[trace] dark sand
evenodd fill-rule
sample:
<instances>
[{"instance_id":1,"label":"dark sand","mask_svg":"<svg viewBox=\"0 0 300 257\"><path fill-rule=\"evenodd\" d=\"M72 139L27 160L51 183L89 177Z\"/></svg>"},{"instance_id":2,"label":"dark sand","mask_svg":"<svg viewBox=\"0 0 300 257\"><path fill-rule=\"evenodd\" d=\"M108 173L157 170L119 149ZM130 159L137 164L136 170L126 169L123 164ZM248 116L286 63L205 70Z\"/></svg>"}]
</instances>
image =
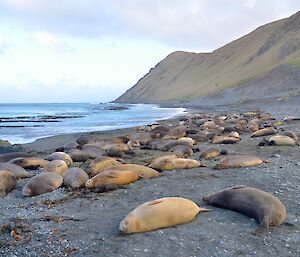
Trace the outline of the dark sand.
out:
<instances>
[{"instance_id":1,"label":"dark sand","mask_svg":"<svg viewBox=\"0 0 300 257\"><path fill-rule=\"evenodd\" d=\"M231 169L218 171L211 168L217 161L206 161L208 168L202 168L164 172L162 177L149 180L140 180L122 189L106 193L94 193L83 190L77 194L71 194L62 188L50 193L30 198L22 198L21 191L27 180L19 181L16 189L0 200L0 224L14 226L13 221L21 219L25 227L23 235L31 235L31 240L23 244L17 241L15 245L8 246L7 242L14 242L9 233L0 227L0 256L102 256L129 256L180 256L184 257L193 256L259 256L263 257L284 256L300 256L300 147L256 146L261 139L250 139L249 134L242 134L242 140L238 144L222 146L231 153L255 154L271 162L252 168ZM205 205L202 200L203 195L231 186L241 184L255 187L273 194L285 204L288 214L286 223L279 227L272 229L270 234L264 238L256 237L250 233L257 227L256 221L238 213ZM143 202L166 196L177 196L189 198L203 207L213 208L213 212L201 213L191 222L183 225L151 232L126 236L120 235L118 229L120 221L133 209ZM198 111L220 112L249 110L254 108L270 111L278 118L282 119L286 114L299 115L299 101L288 103L260 103L253 106L241 105L214 108L214 105L204 106ZM65 143L77 138L82 134L74 134L42 139L24 147L42 156ZM126 162L146 164L153 156L161 155L159 151L136 150L135 155L125 157ZM117 134L132 134L132 128L114 131L88 133L97 138L109 138ZM300 135L300 121L283 125ZM56 215L65 219L54 221L40 220L46 215ZM203 143L198 146L203 149L209 143ZM199 153L195 153L192 158L198 159ZM26 223L30 226L26 230ZM175 122L176 120L163 122Z\"/></svg>"}]
</instances>

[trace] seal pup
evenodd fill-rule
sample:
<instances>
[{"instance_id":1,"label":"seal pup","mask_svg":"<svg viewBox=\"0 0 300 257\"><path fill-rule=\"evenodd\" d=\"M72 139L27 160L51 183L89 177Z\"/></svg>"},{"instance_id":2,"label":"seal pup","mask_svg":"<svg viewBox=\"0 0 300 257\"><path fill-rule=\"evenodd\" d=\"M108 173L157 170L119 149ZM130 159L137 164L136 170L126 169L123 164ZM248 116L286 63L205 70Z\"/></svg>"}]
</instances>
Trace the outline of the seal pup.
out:
<instances>
[{"instance_id":1,"label":"seal pup","mask_svg":"<svg viewBox=\"0 0 300 257\"><path fill-rule=\"evenodd\" d=\"M22 195L27 197L32 196L34 196L46 193L53 191L57 189L61 186L63 182L63 178L60 174L53 172L44 172L31 178L24 187L22 191Z\"/></svg>"},{"instance_id":2,"label":"seal pup","mask_svg":"<svg viewBox=\"0 0 300 257\"><path fill-rule=\"evenodd\" d=\"M234 155L223 158L215 167L214 165L214 169L224 169L235 168L248 167L255 166L259 165L263 163L267 163L268 161L260 159L260 158L256 156L244 155Z\"/></svg>"},{"instance_id":3,"label":"seal pup","mask_svg":"<svg viewBox=\"0 0 300 257\"><path fill-rule=\"evenodd\" d=\"M258 236L264 236L268 234L270 226L279 226L285 221L286 217L286 211L285 207L281 201L269 193L263 191L255 188L243 186L236 186L221 191L216 193L213 193L203 197L203 201L211 205L218 207L227 209L241 213L250 217L254 218L259 224L258 228L253 233Z\"/></svg>"},{"instance_id":4,"label":"seal pup","mask_svg":"<svg viewBox=\"0 0 300 257\"><path fill-rule=\"evenodd\" d=\"M69 168L63 175L63 184L68 187L70 187L73 189L77 189L85 186L85 184L89 178L88 174L82 169L81 168L77 168L73 167L75 168Z\"/></svg>"},{"instance_id":5,"label":"seal pup","mask_svg":"<svg viewBox=\"0 0 300 257\"><path fill-rule=\"evenodd\" d=\"M199 212L211 211L207 209L201 208L191 200L185 198L175 197L166 197L150 201L145 203L139 206L132 211L120 222L119 229L123 234L128 234L151 231L157 229L170 227L172 226L189 222L193 220Z\"/></svg>"},{"instance_id":6,"label":"seal pup","mask_svg":"<svg viewBox=\"0 0 300 257\"><path fill-rule=\"evenodd\" d=\"M3 197L7 195L7 193L11 192L15 187L17 183L16 178L10 171L4 170L0 170L0 197Z\"/></svg>"}]
</instances>

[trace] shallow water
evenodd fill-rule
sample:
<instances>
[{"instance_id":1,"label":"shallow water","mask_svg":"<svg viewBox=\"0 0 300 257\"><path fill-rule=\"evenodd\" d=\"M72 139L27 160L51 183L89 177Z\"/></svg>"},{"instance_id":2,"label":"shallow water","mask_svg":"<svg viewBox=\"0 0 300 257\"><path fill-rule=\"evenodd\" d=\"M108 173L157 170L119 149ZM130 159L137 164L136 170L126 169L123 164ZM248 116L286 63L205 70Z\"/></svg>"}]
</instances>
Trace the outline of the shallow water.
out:
<instances>
[{"instance_id":1,"label":"shallow water","mask_svg":"<svg viewBox=\"0 0 300 257\"><path fill-rule=\"evenodd\" d=\"M61 103L57 104L0 104L0 139L7 140L12 143L28 143L40 138L62 134L71 133L107 130L130 127L140 125L151 123L163 119L170 118L185 112L185 108L161 108L157 105L139 104L100 104L78 103L70 103L64 104ZM129 108L124 110L108 110L112 107L124 107Z\"/></svg>"}]
</instances>

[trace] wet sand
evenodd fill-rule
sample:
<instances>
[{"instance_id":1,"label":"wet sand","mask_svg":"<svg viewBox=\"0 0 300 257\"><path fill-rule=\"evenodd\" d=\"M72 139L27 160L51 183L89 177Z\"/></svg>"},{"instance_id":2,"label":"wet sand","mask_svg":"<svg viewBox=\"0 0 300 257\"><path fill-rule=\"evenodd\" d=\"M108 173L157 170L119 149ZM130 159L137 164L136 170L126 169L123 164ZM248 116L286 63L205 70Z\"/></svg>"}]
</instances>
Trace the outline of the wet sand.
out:
<instances>
[{"instance_id":1,"label":"wet sand","mask_svg":"<svg viewBox=\"0 0 300 257\"><path fill-rule=\"evenodd\" d=\"M164 171L158 179L140 180L121 189L105 193L96 193L83 189L73 194L63 187L51 193L29 198L22 197L21 191L27 179L19 181L15 190L1 199L0 224L14 226L15 220L29 242L16 242L5 229L0 227L0 256L154 256L229 256L300 256L300 151L299 147L279 146L258 147L258 143L262 140L250 138L250 134L241 134L242 140L237 144L220 146L232 153L256 155L271 162L256 167L221 170L211 169L219 159L204 162L208 167L185 170ZM205 205L202 199L204 195L234 185L240 184L258 188L271 193L277 197L285 204L288 214L286 223L277 228L271 229L271 233L262 239L251 234L257 225L256 221L238 213ZM200 214L190 223L151 232L125 236L120 234L118 230L120 221L133 209L144 202L167 196L179 196L191 199L202 207L213 208L212 212ZM23 147L39 156L44 156L65 143L74 140L83 135L104 139L114 136L134 133L133 128L101 132L73 134L42 139ZM138 149L133 155L126 155L125 161L129 163L146 164L154 157L165 153L159 151ZM297 115L298 105L292 105L288 108L268 105L266 109L273 109L277 119L282 119L286 114ZM250 110L248 106L231 107L216 109L208 108L210 113L237 110ZM296 121L283 126L300 135L300 122ZM198 143L199 149L204 149L209 143ZM178 118L159 123L178 123ZM198 159L199 153L195 153L191 158ZM255 108L264 109L264 104ZM24 224L20 225L18 219Z\"/></svg>"}]
</instances>

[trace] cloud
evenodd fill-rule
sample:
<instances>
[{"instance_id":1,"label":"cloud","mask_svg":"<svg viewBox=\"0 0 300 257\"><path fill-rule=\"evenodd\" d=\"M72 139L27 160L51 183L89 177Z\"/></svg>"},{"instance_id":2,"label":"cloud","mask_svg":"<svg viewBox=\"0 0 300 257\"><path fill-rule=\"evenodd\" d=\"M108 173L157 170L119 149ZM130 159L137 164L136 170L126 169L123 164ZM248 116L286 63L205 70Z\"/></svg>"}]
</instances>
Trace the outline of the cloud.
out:
<instances>
[{"instance_id":1,"label":"cloud","mask_svg":"<svg viewBox=\"0 0 300 257\"><path fill-rule=\"evenodd\" d=\"M0 5L0 15L12 18L34 30L48 30L58 34L89 39L107 37L145 38L151 40L159 41L174 47L185 49L213 49L247 33L265 23L288 16L299 10L299 0L273 0L271 6L269 0L247 0L243 1L227 0L150 0L65 0L56 1L50 0L1 0Z\"/></svg>"},{"instance_id":2,"label":"cloud","mask_svg":"<svg viewBox=\"0 0 300 257\"><path fill-rule=\"evenodd\" d=\"M10 46L1 34L0 35L0 55L4 54L5 50L7 50Z\"/></svg>"},{"instance_id":3,"label":"cloud","mask_svg":"<svg viewBox=\"0 0 300 257\"><path fill-rule=\"evenodd\" d=\"M69 44L58 39L55 35L45 31L38 31L33 34L33 38L34 42L42 46L43 46L57 50L63 52L74 52L74 49L69 46Z\"/></svg>"}]
</instances>

